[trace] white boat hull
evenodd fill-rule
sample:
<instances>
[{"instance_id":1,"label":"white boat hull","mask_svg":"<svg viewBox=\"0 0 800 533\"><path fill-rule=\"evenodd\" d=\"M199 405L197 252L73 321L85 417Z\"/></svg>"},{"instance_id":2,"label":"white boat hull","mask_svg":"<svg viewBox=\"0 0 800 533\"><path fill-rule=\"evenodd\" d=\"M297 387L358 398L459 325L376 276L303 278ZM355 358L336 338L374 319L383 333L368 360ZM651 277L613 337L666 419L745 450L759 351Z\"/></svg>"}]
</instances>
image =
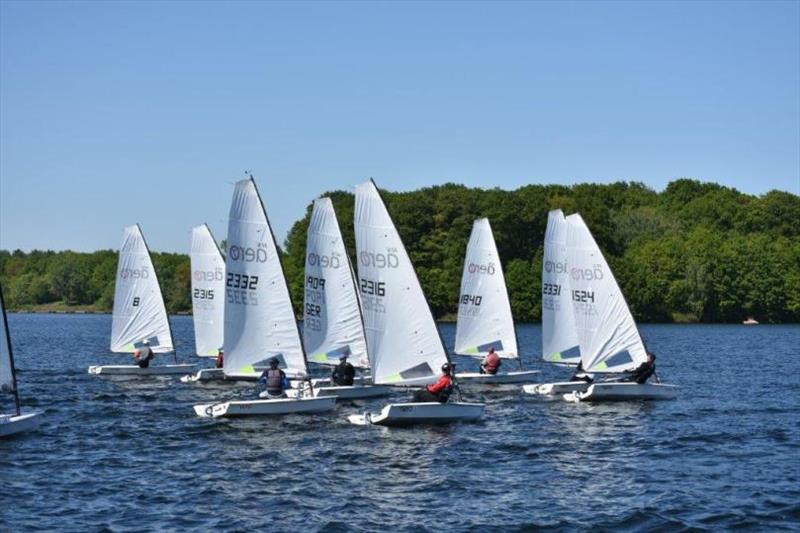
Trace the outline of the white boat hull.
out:
<instances>
[{"instance_id":1,"label":"white boat hull","mask_svg":"<svg viewBox=\"0 0 800 533\"><path fill-rule=\"evenodd\" d=\"M312 378L312 384L316 387L328 387L333 386L331 378ZM354 379L354 386L364 385L368 385L372 384L371 377L367 376L356 376Z\"/></svg>"},{"instance_id":2,"label":"white boat hull","mask_svg":"<svg viewBox=\"0 0 800 533\"><path fill-rule=\"evenodd\" d=\"M152 376L175 375L184 375L193 370L196 365L190 364L176 364L174 365L156 365L145 368L141 368L137 365L113 365L91 366L87 369L89 374L98 375L125 376Z\"/></svg>"},{"instance_id":3,"label":"white boat hull","mask_svg":"<svg viewBox=\"0 0 800 533\"><path fill-rule=\"evenodd\" d=\"M391 386L377 385L356 385L352 386L315 386L313 390L314 397L324 397L331 396L341 400L346 400L363 399L381 397L390 395L394 390ZM301 392L297 389L290 389L285 392L290 397L296 397Z\"/></svg>"},{"instance_id":4,"label":"white boat hull","mask_svg":"<svg viewBox=\"0 0 800 533\"><path fill-rule=\"evenodd\" d=\"M535 370L522 371L502 372L495 374L483 374L475 372L471 373L456 373L456 380L460 383L465 385L474 384L515 384L526 383L534 381L540 372Z\"/></svg>"},{"instance_id":5,"label":"white boat hull","mask_svg":"<svg viewBox=\"0 0 800 533\"><path fill-rule=\"evenodd\" d=\"M185 375L181 377L181 382L186 383L190 383L214 381L224 381L225 379L224 370L220 368L207 368L198 370L197 373L193 374Z\"/></svg>"},{"instance_id":6,"label":"white boat hull","mask_svg":"<svg viewBox=\"0 0 800 533\"><path fill-rule=\"evenodd\" d=\"M613 401L642 400L666 400L675 398L678 387L674 385L664 384L653 384L649 383L641 384L629 382L622 383L599 383L591 385L585 392L571 392L563 395L564 400L571 402L590 402Z\"/></svg>"},{"instance_id":7,"label":"white boat hull","mask_svg":"<svg viewBox=\"0 0 800 533\"><path fill-rule=\"evenodd\" d=\"M348 420L355 425L406 426L420 424L443 424L457 422L473 421L482 418L486 404L454 402L450 403L426 402L424 403L410 403L388 404L378 413L365 413L358 415L349 415Z\"/></svg>"},{"instance_id":8,"label":"white boat hull","mask_svg":"<svg viewBox=\"0 0 800 533\"><path fill-rule=\"evenodd\" d=\"M579 392L585 392L591 384L584 381L571 381L569 382L559 382L534 385L527 385L523 386L523 391L528 394L549 395L555 395L564 394L576 391Z\"/></svg>"},{"instance_id":9,"label":"white boat hull","mask_svg":"<svg viewBox=\"0 0 800 533\"><path fill-rule=\"evenodd\" d=\"M268 400L232 401L208 404L195 405L194 409L197 416L214 418L227 417L260 416L270 416L297 413L312 413L328 411L334 408L336 401L336 397L322 397L318 398L284 398Z\"/></svg>"},{"instance_id":10,"label":"white boat hull","mask_svg":"<svg viewBox=\"0 0 800 533\"><path fill-rule=\"evenodd\" d=\"M0 415L0 437L5 437L15 435L24 432L34 430L39 427L42 418L41 413L35 412L31 413L18 415Z\"/></svg>"}]
</instances>

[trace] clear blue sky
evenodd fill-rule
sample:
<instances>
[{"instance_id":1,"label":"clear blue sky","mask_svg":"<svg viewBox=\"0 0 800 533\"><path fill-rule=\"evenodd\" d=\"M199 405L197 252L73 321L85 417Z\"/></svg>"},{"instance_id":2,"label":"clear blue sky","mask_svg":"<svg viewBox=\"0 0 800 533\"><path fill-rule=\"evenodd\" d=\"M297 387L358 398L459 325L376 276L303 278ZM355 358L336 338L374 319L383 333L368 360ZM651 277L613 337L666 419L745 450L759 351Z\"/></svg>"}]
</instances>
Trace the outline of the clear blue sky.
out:
<instances>
[{"instance_id":1,"label":"clear blue sky","mask_svg":"<svg viewBox=\"0 0 800 533\"><path fill-rule=\"evenodd\" d=\"M0 248L93 250L118 247L124 225L140 221L153 250L187 251L191 226L206 220L219 239L224 237L233 181L252 169L280 241L313 198L326 190L348 188L372 175L381 187L400 191L448 181L511 189L531 183L640 180L660 191L671 179L687 176L717 182L757 195L774 188L800 193L800 2L784 2L377 3L157 2L0 2Z\"/></svg>"}]
</instances>

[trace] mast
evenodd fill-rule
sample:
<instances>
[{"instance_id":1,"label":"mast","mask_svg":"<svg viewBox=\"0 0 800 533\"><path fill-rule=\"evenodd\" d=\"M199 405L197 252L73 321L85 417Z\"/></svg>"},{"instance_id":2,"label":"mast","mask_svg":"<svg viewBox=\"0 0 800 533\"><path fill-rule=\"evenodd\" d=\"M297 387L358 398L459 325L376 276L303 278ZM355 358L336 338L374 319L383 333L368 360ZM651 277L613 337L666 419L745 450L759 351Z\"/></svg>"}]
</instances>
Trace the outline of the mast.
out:
<instances>
[{"instance_id":1,"label":"mast","mask_svg":"<svg viewBox=\"0 0 800 533\"><path fill-rule=\"evenodd\" d=\"M8 325L6 310L3 294L2 287L0 285L0 307L2 307L3 326L5 329L5 334L9 357L9 360L13 385L12 390L15 399L16 415L20 416L21 412L20 407L20 402L17 384L15 367L12 346L10 336L10 331Z\"/></svg>"},{"instance_id":2,"label":"mast","mask_svg":"<svg viewBox=\"0 0 800 533\"><path fill-rule=\"evenodd\" d=\"M173 344L173 354L175 363L178 364L177 355L177 346L169 318L169 315L166 309L163 293L158 276L155 270L155 266L152 260L152 256L150 250L139 223L135 224L141 237L148 255L149 260L153 266L154 273L159 289L159 291L164 307L166 317L170 335L170 339Z\"/></svg>"},{"instance_id":3,"label":"mast","mask_svg":"<svg viewBox=\"0 0 800 533\"><path fill-rule=\"evenodd\" d=\"M266 212L262 198L252 174L249 171L244 173L248 176L252 183L260 204L274 245L279 259L278 263L280 267L281 273L292 309L292 315L293 321L302 352L306 375L309 377L309 385L310 383L310 372L308 364L307 355L303 339L300 333L296 317L294 314L294 306L286 277L280 250Z\"/></svg>"}]
</instances>

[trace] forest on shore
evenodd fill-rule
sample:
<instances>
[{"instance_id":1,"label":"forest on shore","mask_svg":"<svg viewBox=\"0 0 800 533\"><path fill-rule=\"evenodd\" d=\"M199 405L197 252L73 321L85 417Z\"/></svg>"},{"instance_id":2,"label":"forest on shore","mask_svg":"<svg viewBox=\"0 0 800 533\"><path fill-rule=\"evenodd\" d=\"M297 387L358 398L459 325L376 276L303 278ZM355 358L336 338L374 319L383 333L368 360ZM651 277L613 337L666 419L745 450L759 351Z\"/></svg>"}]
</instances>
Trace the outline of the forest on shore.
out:
<instances>
[{"instance_id":1,"label":"forest on shore","mask_svg":"<svg viewBox=\"0 0 800 533\"><path fill-rule=\"evenodd\" d=\"M456 310L465 250L474 218L489 217L505 272L515 320L532 323L541 319L540 281L543 244L548 210L559 208L566 214L580 212L606 256L638 322L739 322L750 315L763 322L800 322L800 196L777 190L756 197L716 184L680 178L659 193L639 182L619 182L611 184L527 185L513 191L471 188L450 183L407 192L381 192L405 243L435 315L439 318L452 317ZM61 310L110 311L113 303L117 253L112 250L82 253L67 251L0 251L0 280L8 306L13 310ZM191 311L190 286L191 272L187 254L153 253L153 259L170 313ZM302 306L306 237L311 205L304 216L293 225L283 246L284 264L298 315ZM356 253L352 225L354 204L352 192L330 192L350 254Z\"/></svg>"}]
</instances>

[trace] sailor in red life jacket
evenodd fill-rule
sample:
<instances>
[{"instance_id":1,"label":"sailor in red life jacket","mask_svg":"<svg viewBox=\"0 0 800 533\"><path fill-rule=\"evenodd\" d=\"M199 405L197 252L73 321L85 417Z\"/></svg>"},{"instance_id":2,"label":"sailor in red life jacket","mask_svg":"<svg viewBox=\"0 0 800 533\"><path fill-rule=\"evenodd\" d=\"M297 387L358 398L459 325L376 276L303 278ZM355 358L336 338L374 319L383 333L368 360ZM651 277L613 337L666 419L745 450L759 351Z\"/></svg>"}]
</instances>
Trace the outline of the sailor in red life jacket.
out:
<instances>
[{"instance_id":1,"label":"sailor in red life jacket","mask_svg":"<svg viewBox=\"0 0 800 533\"><path fill-rule=\"evenodd\" d=\"M224 368L224 352L222 347L221 346L218 350L218 354L216 358L215 366L218 370Z\"/></svg>"},{"instance_id":2,"label":"sailor in red life jacket","mask_svg":"<svg viewBox=\"0 0 800 533\"><path fill-rule=\"evenodd\" d=\"M495 351L494 347L490 347L488 353L482 362L480 366L480 374L488 374L495 375L499 369L501 365L501 360L499 356Z\"/></svg>"},{"instance_id":3,"label":"sailor in red life jacket","mask_svg":"<svg viewBox=\"0 0 800 533\"><path fill-rule=\"evenodd\" d=\"M134 358L137 364L141 368L149 368L149 362L153 359L155 355L150 346L148 340L144 340L143 345L140 349L136 350L134 354Z\"/></svg>"},{"instance_id":4,"label":"sailor in red life jacket","mask_svg":"<svg viewBox=\"0 0 800 533\"><path fill-rule=\"evenodd\" d=\"M414 392L413 402L433 402L446 403L453 389L452 373L453 369L451 363L445 363L442 367L442 375L436 383L427 386Z\"/></svg>"}]
</instances>

